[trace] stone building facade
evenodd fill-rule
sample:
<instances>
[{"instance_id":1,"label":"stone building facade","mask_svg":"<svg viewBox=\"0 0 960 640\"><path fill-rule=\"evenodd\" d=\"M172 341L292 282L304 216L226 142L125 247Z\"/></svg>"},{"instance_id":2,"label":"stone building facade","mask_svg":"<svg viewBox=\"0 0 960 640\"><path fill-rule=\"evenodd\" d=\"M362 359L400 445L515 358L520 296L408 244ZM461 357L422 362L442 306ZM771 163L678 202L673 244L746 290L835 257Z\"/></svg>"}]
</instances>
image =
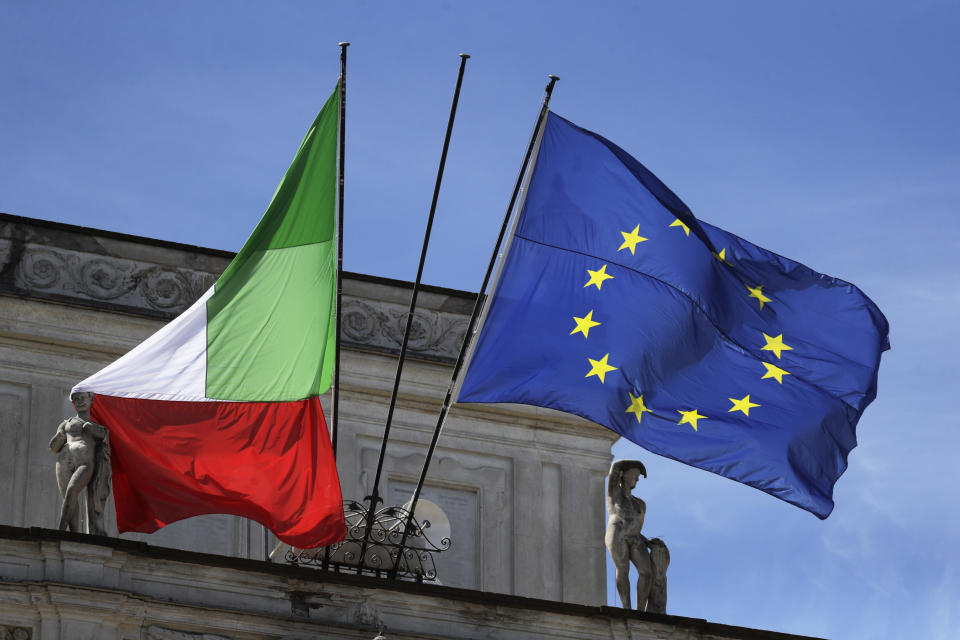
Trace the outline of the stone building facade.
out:
<instances>
[{"instance_id":1,"label":"stone building facade","mask_svg":"<svg viewBox=\"0 0 960 640\"><path fill-rule=\"evenodd\" d=\"M202 516L173 524L153 534L126 534L110 539L55 532L60 500L47 444L58 423L73 412L66 394L74 384L122 355L191 304L210 286L232 257L231 253L0 214L0 487L0 638L72 639L372 638L381 626L394 638L550 637L593 638L777 637L668 616L649 616L605 608L604 480L616 434L586 421L550 410L514 405L461 405L451 412L422 495L444 508L452 523L452 547L438 557L439 586L339 575L265 560L276 541L257 523L230 516ZM338 465L344 497L360 500L370 492L410 294L410 283L347 273L344 290ZM382 491L388 504L403 504L414 488L474 299L465 292L427 287L422 291L387 454Z\"/></svg>"}]
</instances>

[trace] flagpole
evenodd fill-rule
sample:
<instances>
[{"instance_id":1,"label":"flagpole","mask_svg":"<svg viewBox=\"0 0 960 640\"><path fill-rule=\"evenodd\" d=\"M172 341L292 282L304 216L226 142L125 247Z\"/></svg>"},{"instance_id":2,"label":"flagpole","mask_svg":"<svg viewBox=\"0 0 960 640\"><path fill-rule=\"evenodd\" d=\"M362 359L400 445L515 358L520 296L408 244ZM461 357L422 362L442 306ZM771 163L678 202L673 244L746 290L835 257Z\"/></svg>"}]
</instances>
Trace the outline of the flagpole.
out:
<instances>
[{"instance_id":1,"label":"flagpole","mask_svg":"<svg viewBox=\"0 0 960 640\"><path fill-rule=\"evenodd\" d=\"M346 67L348 42L338 42L341 49L340 60L338 126L339 139L338 144L337 205L337 224L336 228L337 242L336 289L335 310L335 345L332 408L332 427L331 442L333 457L336 462L338 443L339 397L340 385L342 305L343 219L345 156L345 116L346 94ZM331 552L328 545L324 550L322 566L324 570L328 569Z\"/></svg>"},{"instance_id":2,"label":"flagpole","mask_svg":"<svg viewBox=\"0 0 960 640\"><path fill-rule=\"evenodd\" d=\"M458 382L458 377L465 360L465 356L471 344L474 330L482 308L486 290L498 258L498 254L525 178L534 149L538 146L554 86L559 77L551 74L544 95L538 117L519 172L482 284L476 298L470 320L467 328L434 432L408 512L397 556L397 565L400 560L426 476ZM393 574L397 573L394 567Z\"/></svg>"},{"instance_id":3,"label":"flagpole","mask_svg":"<svg viewBox=\"0 0 960 640\"><path fill-rule=\"evenodd\" d=\"M371 495L364 498L370 502L367 514L367 524L358 560L357 574L362 573L363 561L372 528L377 505L381 500L379 490L386 449L398 394L398 390L412 326L423 271L448 151L462 84L466 62L470 56L464 53L460 53L460 65L434 189L416 278L414 284L397 366L394 384L384 430L376 473Z\"/></svg>"},{"instance_id":4,"label":"flagpole","mask_svg":"<svg viewBox=\"0 0 960 640\"><path fill-rule=\"evenodd\" d=\"M346 76L346 70L347 48L350 42L340 42L341 53L340 58L341 71L340 75L339 138L337 190L338 195L337 206L337 259L336 282L335 321L335 352L332 405L332 432L331 441L334 459L337 457L339 405L341 349L342 297L343 213L344 192L345 132Z\"/></svg>"}]
</instances>

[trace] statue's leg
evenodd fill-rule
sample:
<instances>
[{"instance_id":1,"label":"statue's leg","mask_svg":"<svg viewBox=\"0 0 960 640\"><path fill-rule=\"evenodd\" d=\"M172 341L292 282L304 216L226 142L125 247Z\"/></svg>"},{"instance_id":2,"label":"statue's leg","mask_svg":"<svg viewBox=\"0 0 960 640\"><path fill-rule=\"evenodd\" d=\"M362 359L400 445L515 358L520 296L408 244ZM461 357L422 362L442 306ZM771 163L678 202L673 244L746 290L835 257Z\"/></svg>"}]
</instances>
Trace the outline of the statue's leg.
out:
<instances>
[{"instance_id":1,"label":"statue's leg","mask_svg":"<svg viewBox=\"0 0 960 640\"><path fill-rule=\"evenodd\" d=\"M81 464L71 476L64 494L59 529L64 530L69 529L74 532L81 533L81 515L79 507L79 495L87 485L92 477L93 471L92 465Z\"/></svg>"},{"instance_id":2,"label":"statue's leg","mask_svg":"<svg viewBox=\"0 0 960 640\"><path fill-rule=\"evenodd\" d=\"M95 535L107 536L107 534L104 522L104 515L102 509L98 509L91 491L87 490L87 513L88 533Z\"/></svg>"},{"instance_id":3,"label":"statue's leg","mask_svg":"<svg viewBox=\"0 0 960 640\"><path fill-rule=\"evenodd\" d=\"M610 556L613 560L613 567L616 572L617 588L617 593L620 597L620 605L625 609L630 609L630 554L626 544L622 544L617 547L610 547Z\"/></svg>"},{"instance_id":4,"label":"statue's leg","mask_svg":"<svg viewBox=\"0 0 960 640\"><path fill-rule=\"evenodd\" d=\"M605 542L612 559L615 569L615 581L618 594L623 608L630 609L631 605L630 582L629 577L630 555L629 548L621 533L619 528L614 525L608 527L605 538Z\"/></svg>"},{"instance_id":5,"label":"statue's leg","mask_svg":"<svg viewBox=\"0 0 960 640\"><path fill-rule=\"evenodd\" d=\"M638 573L637 586L637 610L645 611L652 585L653 577L652 564L645 545L638 544L631 547L630 552L630 558L636 568Z\"/></svg>"},{"instance_id":6,"label":"statue's leg","mask_svg":"<svg viewBox=\"0 0 960 640\"><path fill-rule=\"evenodd\" d=\"M614 560L616 587L623 609L631 609L631 598L629 574L629 561L625 556L620 563Z\"/></svg>"},{"instance_id":7,"label":"statue's leg","mask_svg":"<svg viewBox=\"0 0 960 640\"><path fill-rule=\"evenodd\" d=\"M59 530L66 530L69 525L69 506L66 499L67 489L71 475L68 466L58 459L56 466L56 473L59 492L63 500L61 507L60 519L58 524Z\"/></svg>"},{"instance_id":8,"label":"statue's leg","mask_svg":"<svg viewBox=\"0 0 960 640\"><path fill-rule=\"evenodd\" d=\"M59 492L62 497L66 494L67 487L71 476L69 469L64 463L58 460L56 464L56 473Z\"/></svg>"}]
</instances>

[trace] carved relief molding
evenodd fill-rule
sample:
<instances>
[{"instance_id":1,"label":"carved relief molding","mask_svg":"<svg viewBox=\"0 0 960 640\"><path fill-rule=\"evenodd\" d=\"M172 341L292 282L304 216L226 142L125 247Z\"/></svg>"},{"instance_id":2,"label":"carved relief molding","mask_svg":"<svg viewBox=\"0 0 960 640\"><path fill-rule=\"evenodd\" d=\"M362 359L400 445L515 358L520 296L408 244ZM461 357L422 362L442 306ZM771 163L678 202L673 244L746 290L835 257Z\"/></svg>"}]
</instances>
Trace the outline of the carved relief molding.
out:
<instances>
[{"instance_id":1,"label":"carved relief molding","mask_svg":"<svg viewBox=\"0 0 960 640\"><path fill-rule=\"evenodd\" d=\"M193 304L216 280L219 274L36 244L25 243L19 253L12 250L9 240L0 239L0 272L11 262L12 290L16 293L76 302L86 306L101 305L105 308L172 318ZM407 305L344 296L342 339L344 346L390 353L399 353L407 315ZM416 312L408 345L409 355L444 362L451 362L456 359L469 319L461 314L420 309ZM11 290L10 278L5 278L0 288Z\"/></svg>"},{"instance_id":2,"label":"carved relief molding","mask_svg":"<svg viewBox=\"0 0 960 640\"><path fill-rule=\"evenodd\" d=\"M407 317L407 307L375 301L348 298L344 300L342 319L342 340L345 345L371 348L382 351L397 352L401 345ZM468 318L461 315L427 310L418 310L415 314L407 347L411 354L444 361L455 361L468 324Z\"/></svg>"},{"instance_id":3,"label":"carved relief molding","mask_svg":"<svg viewBox=\"0 0 960 640\"><path fill-rule=\"evenodd\" d=\"M14 286L19 291L66 297L95 302L102 302L138 310L145 309L173 316L183 311L214 283L216 276L207 272L164 266L151 263L105 256L39 245L25 244L14 271Z\"/></svg>"},{"instance_id":4,"label":"carved relief molding","mask_svg":"<svg viewBox=\"0 0 960 640\"><path fill-rule=\"evenodd\" d=\"M24 627L4 625L0 625L0 637L3 640L31 640L32 636L32 632L31 629Z\"/></svg>"},{"instance_id":5,"label":"carved relief molding","mask_svg":"<svg viewBox=\"0 0 960 640\"><path fill-rule=\"evenodd\" d=\"M145 640L231 640L230 638L220 635L205 633L199 633L180 631L159 626L151 625L145 631Z\"/></svg>"}]
</instances>

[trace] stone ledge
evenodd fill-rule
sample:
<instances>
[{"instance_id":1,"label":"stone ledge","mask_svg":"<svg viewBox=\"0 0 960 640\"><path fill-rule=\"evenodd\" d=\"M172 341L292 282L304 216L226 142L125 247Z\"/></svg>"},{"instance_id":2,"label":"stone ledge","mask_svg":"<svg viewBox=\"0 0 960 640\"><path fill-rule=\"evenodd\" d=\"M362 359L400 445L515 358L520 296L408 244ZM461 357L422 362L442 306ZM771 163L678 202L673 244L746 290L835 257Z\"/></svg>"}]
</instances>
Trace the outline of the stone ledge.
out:
<instances>
[{"instance_id":1,"label":"stone ledge","mask_svg":"<svg viewBox=\"0 0 960 640\"><path fill-rule=\"evenodd\" d=\"M690 638L733 638L747 640L815 640L807 637L713 623L702 619L671 615L646 613L605 606L596 607L442 586L327 572L301 567L158 547L139 542L44 529L0 526L0 548L16 541L38 544L36 562L41 562L40 545L57 544L65 556L78 554L87 558L106 557L115 552L148 562L159 570L163 563L186 564L207 571L224 571L221 577L242 585L248 591L259 582L251 574L263 575L263 597L274 599L272 582L283 579L290 584L293 610L298 601L309 609L310 600L337 586L336 598L363 601L367 595L379 594L385 598L427 600L417 605L432 610L441 602L458 603L472 613L470 619L448 621L453 624L462 624L480 627L496 619L498 626L520 625L526 627L534 620L541 620L543 614L552 614L584 625L610 628L614 620L632 626L639 623L649 634L653 629L678 631ZM28 583L92 588L99 592L134 593L127 589L119 589L87 584L73 584L68 574L61 579L33 579ZM186 597L173 597L167 604L192 607L205 606L203 602L192 602ZM250 577L230 576L230 571L242 572ZM126 562L118 571L133 571ZM9 553L0 553L0 569L4 556L10 557ZM655 631L651 635L634 637L662 637Z\"/></svg>"}]
</instances>

